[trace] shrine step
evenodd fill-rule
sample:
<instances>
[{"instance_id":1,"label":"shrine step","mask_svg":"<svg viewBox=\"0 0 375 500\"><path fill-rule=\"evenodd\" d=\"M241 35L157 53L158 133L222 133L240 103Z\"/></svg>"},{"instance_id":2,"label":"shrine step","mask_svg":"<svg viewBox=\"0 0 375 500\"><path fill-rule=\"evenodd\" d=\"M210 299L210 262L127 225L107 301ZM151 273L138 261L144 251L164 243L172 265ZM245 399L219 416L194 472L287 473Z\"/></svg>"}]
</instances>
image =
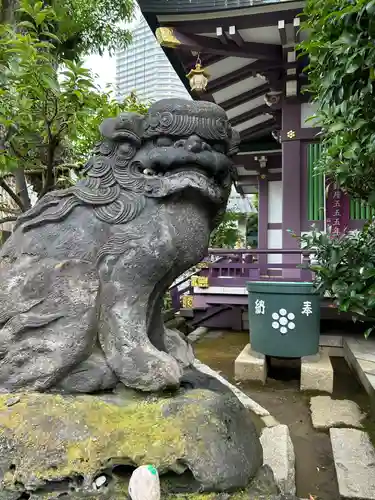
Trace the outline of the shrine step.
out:
<instances>
[{"instance_id":1,"label":"shrine step","mask_svg":"<svg viewBox=\"0 0 375 500\"><path fill-rule=\"evenodd\" d=\"M375 451L366 432L357 429L337 428L330 428L330 436L339 490L340 498L344 499L365 500L375 500Z\"/></svg>"}]
</instances>

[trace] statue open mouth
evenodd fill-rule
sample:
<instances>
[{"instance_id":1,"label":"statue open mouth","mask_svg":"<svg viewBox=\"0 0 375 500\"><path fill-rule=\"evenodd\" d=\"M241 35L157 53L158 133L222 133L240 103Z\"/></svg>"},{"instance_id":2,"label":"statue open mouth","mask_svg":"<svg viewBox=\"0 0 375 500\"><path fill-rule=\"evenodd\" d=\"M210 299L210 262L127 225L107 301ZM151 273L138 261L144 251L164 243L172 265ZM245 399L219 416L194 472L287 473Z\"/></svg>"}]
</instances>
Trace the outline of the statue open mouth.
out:
<instances>
[{"instance_id":1,"label":"statue open mouth","mask_svg":"<svg viewBox=\"0 0 375 500\"><path fill-rule=\"evenodd\" d=\"M228 195L227 191L231 183L232 161L223 153L216 150L196 135L188 138L174 142L170 146L146 148L136 155L134 161L137 166L138 173L144 177L150 190L147 196L166 196L189 189L195 190L215 204L223 203ZM225 145L221 145L224 151Z\"/></svg>"}]
</instances>

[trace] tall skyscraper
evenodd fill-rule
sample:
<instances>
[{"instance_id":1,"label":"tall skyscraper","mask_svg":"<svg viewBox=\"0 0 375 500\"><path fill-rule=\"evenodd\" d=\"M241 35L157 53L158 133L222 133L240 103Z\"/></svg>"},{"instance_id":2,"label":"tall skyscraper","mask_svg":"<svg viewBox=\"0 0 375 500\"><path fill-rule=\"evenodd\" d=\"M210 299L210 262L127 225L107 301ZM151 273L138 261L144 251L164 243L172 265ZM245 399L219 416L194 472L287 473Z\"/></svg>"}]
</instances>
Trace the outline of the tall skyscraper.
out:
<instances>
[{"instance_id":1,"label":"tall skyscraper","mask_svg":"<svg viewBox=\"0 0 375 500\"><path fill-rule=\"evenodd\" d=\"M171 97L190 98L189 94L174 70L144 18L142 17L139 23L133 31L133 39L131 44L127 49L119 51L116 55L116 95L119 100L123 99L133 91L137 93L138 97L144 100L148 100L155 101L162 98Z\"/></svg>"}]
</instances>

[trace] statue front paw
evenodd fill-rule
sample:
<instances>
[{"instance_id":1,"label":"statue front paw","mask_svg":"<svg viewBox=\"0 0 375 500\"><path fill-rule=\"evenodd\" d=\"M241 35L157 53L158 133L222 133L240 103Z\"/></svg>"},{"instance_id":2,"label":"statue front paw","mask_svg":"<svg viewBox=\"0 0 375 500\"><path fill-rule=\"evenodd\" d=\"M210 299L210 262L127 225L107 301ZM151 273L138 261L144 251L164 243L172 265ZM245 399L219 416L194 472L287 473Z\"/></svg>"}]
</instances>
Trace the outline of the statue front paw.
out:
<instances>
[{"instance_id":1,"label":"statue front paw","mask_svg":"<svg viewBox=\"0 0 375 500\"><path fill-rule=\"evenodd\" d=\"M166 328L165 333L164 339L167 352L176 359L182 368L186 368L192 365L195 358L193 349L191 345L184 337L182 333L177 330L174 330Z\"/></svg>"},{"instance_id":2,"label":"statue front paw","mask_svg":"<svg viewBox=\"0 0 375 500\"><path fill-rule=\"evenodd\" d=\"M172 388L179 388L182 375L182 369L176 359L164 352L158 350L151 344L146 343L135 347L121 353L121 358L107 360L119 379L125 386L147 392L157 392Z\"/></svg>"}]
</instances>

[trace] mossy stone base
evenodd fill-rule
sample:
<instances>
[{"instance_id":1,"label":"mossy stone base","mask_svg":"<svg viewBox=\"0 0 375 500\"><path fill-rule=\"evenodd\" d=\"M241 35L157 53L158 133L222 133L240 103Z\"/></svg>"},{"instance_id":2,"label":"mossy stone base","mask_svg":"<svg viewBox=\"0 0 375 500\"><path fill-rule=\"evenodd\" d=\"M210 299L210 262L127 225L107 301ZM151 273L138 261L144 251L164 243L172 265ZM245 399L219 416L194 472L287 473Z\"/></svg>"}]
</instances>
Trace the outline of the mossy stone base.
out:
<instances>
[{"instance_id":1,"label":"mossy stone base","mask_svg":"<svg viewBox=\"0 0 375 500\"><path fill-rule=\"evenodd\" d=\"M0 395L0 471L1 475L0 500L17 500L24 491L45 499L55 498L55 494L64 495L58 498L82 498L119 499L119 488L126 496L126 483L114 472L121 466L127 465L133 467L148 463L154 465L161 475L170 472L181 473L191 471L197 490L221 492L244 488L255 475L262 464L262 449L249 413L234 396L215 393L205 390L194 390L181 394L168 397L144 396L133 399L122 399L118 394L113 400L96 396L68 396L33 393ZM104 474L107 478L107 484L98 491L94 485L95 478Z\"/></svg>"}]
</instances>

